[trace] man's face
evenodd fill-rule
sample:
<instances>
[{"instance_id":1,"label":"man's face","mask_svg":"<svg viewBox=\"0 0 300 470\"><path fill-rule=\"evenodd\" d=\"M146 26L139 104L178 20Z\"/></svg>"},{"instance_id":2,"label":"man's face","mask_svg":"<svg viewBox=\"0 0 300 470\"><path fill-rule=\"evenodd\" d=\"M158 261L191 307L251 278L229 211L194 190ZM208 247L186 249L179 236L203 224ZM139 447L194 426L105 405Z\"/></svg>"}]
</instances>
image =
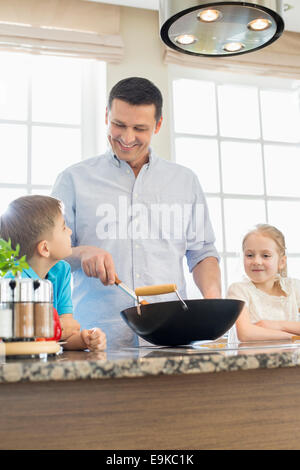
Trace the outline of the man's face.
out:
<instances>
[{"instance_id":1,"label":"man's face","mask_svg":"<svg viewBox=\"0 0 300 470\"><path fill-rule=\"evenodd\" d=\"M108 139L114 153L119 159L127 162L130 166L134 167L147 161L148 158L149 148L153 134L157 134L161 126L162 119L157 123L155 117L155 105L131 105L119 99L114 99L112 103L111 109L106 111L106 123L108 126Z\"/></svg>"}]
</instances>

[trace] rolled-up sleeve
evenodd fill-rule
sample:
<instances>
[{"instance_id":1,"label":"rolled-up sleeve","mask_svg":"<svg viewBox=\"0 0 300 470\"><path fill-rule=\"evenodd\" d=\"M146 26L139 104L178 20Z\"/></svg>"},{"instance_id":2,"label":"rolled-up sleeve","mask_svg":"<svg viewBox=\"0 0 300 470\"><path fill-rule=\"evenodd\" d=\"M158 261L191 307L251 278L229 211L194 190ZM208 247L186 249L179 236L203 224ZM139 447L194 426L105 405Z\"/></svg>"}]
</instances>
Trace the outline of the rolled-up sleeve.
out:
<instances>
[{"instance_id":1,"label":"rolled-up sleeve","mask_svg":"<svg viewBox=\"0 0 300 470\"><path fill-rule=\"evenodd\" d=\"M196 265L200 262L209 257L213 257L220 261L220 258L218 253L214 245L215 244L205 244L202 250L194 251L195 250L190 250L186 252L187 263L189 268L189 271L192 272Z\"/></svg>"}]
</instances>

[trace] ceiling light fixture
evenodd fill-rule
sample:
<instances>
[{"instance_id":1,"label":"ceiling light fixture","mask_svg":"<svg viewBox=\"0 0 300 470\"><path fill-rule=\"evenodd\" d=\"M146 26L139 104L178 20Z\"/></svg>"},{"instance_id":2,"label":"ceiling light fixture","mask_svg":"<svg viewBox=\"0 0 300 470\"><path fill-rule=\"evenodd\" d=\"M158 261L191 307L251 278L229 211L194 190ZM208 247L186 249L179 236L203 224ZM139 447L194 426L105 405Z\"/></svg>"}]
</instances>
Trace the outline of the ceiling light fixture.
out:
<instances>
[{"instance_id":1,"label":"ceiling light fixture","mask_svg":"<svg viewBox=\"0 0 300 470\"><path fill-rule=\"evenodd\" d=\"M245 2L237 0L227 1L199 0L160 0L159 12L160 14L161 38L168 46L182 53L199 56L225 56L242 54L254 51L267 46L279 38L284 30L284 23L282 17L283 5L281 0L249 0Z\"/></svg>"}]
</instances>

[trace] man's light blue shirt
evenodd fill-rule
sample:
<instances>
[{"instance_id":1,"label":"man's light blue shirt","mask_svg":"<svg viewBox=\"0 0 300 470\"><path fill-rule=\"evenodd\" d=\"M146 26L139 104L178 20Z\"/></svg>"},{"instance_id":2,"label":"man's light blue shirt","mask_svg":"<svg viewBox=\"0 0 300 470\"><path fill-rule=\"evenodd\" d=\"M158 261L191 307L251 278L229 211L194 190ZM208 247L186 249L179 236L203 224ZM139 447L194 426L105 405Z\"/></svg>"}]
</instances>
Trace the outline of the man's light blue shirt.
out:
<instances>
[{"instance_id":1,"label":"man's light blue shirt","mask_svg":"<svg viewBox=\"0 0 300 470\"><path fill-rule=\"evenodd\" d=\"M218 257L214 244L215 239L208 212L206 201L197 177L190 169L158 157L151 151L148 163L143 166L136 178L130 166L124 161L120 161L109 149L104 155L85 160L68 168L58 176L51 195L63 201L65 209L65 221L72 230L72 247L85 245L94 246L104 249L112 255L118 277L133 290L137 287L156 284L175 283L182 297L186 299L186 287L182 261L186 257L190 272L201 261L209 256ZM116 286L104 286L97 278L88 278L84 273L79 263L71 262L74 283L72 296L74 308L74 316L84 328L100 327L106 332L108 348L137 345L137 339L121 318L120 312L125 309L134 305L134 301ZM146 300L157 302L177 299L174 293L161 296L149 297Z\"/></svg>"},{"instance_id":2,"label":"man's light blue shirt","mask_svg":"<svg viewBox=\"0 0 300 470\"><path fill-rule=\"evenodd\" d=\"M52 282L53 286L53 306L57 311L59 315L70 313L73 313L73 307L71 295L71 270L70 265L66 262L62 260L57 263L51 268L47 274L46 279ZM39 279L39 277L35 271L30 267L22 271L21 276L23 278ZM14 277L10 272L4 277Z\"/></svg>"}]
</instances>

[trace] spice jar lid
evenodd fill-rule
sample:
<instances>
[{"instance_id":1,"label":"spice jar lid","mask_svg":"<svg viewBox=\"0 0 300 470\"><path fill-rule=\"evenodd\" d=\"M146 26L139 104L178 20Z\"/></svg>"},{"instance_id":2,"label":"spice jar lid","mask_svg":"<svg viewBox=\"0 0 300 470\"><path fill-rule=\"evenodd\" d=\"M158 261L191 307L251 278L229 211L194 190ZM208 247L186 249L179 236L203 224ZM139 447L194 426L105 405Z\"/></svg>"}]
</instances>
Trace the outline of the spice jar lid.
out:
<instances>
[{"instance_id":1,"label":"spice jar lid","mask_svg":"<svg viewBox=\"0 0 300 470\"><path fill-rule=\"evenodd\" d=\"M13 296L14 280L9 278L5 278L7 279L1 279L0 282L0 302L12 302L13 300Z\"/></svg>"},{"instance_id":2,"label":"spice jar lid","mask_svg":"<svg viewBox=\"0 0 300 470\"><path fill-rule=\"evenodd\" d=\"M16 279L15 282L16 282L16 286L14 290L14 301L17 302L33 302L34 300L34 280L30 279Z\"/></svg>"},{"instance_id":3,"label":"spice jar lid","mask_svg":"<svg viewBox=\"0 0 300 470\"><path fill-rule=\"evenodd\" d=\"M44 302L53 303L53 287L51 281L47 280L43 279L45 280L35 280L34 283L34 301L37 302Z\"/></svg>"}]
</instances>

